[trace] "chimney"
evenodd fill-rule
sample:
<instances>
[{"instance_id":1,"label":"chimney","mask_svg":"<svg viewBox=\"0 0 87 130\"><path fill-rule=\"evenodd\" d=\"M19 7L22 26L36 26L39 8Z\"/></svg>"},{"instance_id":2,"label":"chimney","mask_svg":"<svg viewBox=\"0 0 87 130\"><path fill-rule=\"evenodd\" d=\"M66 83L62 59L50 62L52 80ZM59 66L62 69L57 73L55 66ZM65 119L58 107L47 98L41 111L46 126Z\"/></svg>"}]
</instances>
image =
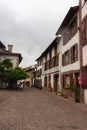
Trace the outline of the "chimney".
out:
<instances>
[{"instance_id":1,"label":"chimney","mask_svg":"<svg viewBox=\"0 0 87 130\"><path fill-rule=\"evenodd\" d=\"M8 45L8 51L11 52L12 52L13 45Z\"/></svg>"}]
</instances>

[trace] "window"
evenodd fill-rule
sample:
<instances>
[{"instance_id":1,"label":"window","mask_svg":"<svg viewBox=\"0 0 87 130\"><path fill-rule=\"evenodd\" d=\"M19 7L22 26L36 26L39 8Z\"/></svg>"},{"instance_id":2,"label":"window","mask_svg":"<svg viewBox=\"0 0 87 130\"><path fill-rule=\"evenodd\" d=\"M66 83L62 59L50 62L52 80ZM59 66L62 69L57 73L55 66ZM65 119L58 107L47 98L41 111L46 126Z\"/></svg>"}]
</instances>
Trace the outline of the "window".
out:
<instances>
[{"instance_id":1,"label":"window","mask_svg":"<svg viewBox=\"0 0 87 130\"><path fill-rule=\"evenodd\" d=\"M76 34L77 30L77 16L76 16L73 18L72 19L69 24L66 28L63 34L63 45L64 45Z\"/></svg>"},{"instance_id":2,"label":"window","mask_svg":"<svg viewBox=\"0 0 87 130\"><path fill-rule=\"evenodd\" d=\"M64 55L64 63L65 65L69 64L69 51L66 51Z\"/></svg>"},{"instance_id":3,"label":"window","mask_svg":"<svg viewBox=\"0 0 87 130\"><path fill-rule=\"evenodd\" d=\"M63 87L69 89L70 87L70 74L67 74L63 75Z\"/></svg>"},{"instance_id":4,"label":"window","mask_svg":"<svg viewBox=\"0 0 87 130\"><path fill-rule=\"evenodd\" d=\"M48 70L47 69L47 63L45 63L44 66L44 71Z\"/></svg>"},{"instance_id":5,"label":"window","mask_svg":"<svg viewBox=\"0 0 87 130\"><path fill-rule=\"evenodd\" d=\"M75 17L72 22L71 22L69 26L70 30L70 37L73 37L73 34L74 36L77 31L77 18Z\"/></svg>"},{"instance_id":6,"label":"window","mask_svg":"<svg viewBox=\"0 0 87 130\"><path fill-rule=\"evenodd\" d=\"M73 73L70 73L62 75L62 82L63 88L67 89L71 89L69 88L72 87L74 79L73 77Z\"/></svg>"},{"instance_id":7,"label":"window","mask_svg":"<svg viewBox=\"0 0 87 130\"><path fill-rule=\"evenodd\" d=\"M78 44L75 44L75 45L71 47L70 51L71 57L71 63L72 63L78 60Z\"/></svg>"},{"instance_id":8,"label":"window","mask_svg":"<svg viewBox=\"0 0 87 130\"><path fill-rule=\"evenodd\" d=\"M69 63L69 50L67 50L62 56L62 66L68 65Z\"/></svg>"}]
</instances>

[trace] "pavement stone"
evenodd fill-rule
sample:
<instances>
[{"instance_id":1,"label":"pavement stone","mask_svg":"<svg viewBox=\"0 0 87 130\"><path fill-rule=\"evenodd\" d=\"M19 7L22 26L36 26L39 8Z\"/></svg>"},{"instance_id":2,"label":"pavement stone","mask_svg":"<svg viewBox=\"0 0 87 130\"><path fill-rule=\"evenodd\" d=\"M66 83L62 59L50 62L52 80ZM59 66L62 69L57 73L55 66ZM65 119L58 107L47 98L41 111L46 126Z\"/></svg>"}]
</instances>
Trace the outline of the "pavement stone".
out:
<instances>
[{"instance_id":1,"label":"pavement stone","mask_svg":"<svg viewBox=\"0 0 87 130\"><path fill-rule=\"evenodd\" d=\"M27 89L15 91L13 90L0 90L0 130L87 130L87 105L82 103L75 103L73 99L72 98L68 98L66 99L62 97L57 95L53 92L47 92L47 88L40 90L32 87Z\"/></svg>"}]
</instances>

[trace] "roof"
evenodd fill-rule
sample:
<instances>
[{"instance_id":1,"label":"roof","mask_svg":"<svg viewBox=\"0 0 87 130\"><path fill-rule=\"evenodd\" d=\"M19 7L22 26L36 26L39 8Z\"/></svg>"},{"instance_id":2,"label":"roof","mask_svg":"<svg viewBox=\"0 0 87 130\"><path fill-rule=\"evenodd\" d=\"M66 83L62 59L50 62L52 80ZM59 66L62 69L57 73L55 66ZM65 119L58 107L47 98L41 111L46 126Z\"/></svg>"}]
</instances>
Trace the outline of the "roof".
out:
<instances>
[{"instance_id":1,"label":"roof","mask_svg":"<svg viewBox=\"0 0 87 130\"><path fill-rule=\"evenodd\" d=\"M5 45L0 41L0 48L5 49L6 49Z\"/></svg>"},{"instance_id":2,"label":"roof","mask_svg":"<svg viewBox=\"0 0 87 130\"><path fill-rule=\"evenodd\" d=\"M60 37L56 37L52 42L41 55L41 56L36 59L36 61L37 61L48 53L53 47L57 45L57 44L60 40Z\"/></svg>"},{"instance_id":3,"label":"roof","mask_svg":"<svg viewBox=\"0 0 87 130\"><path fill-rule=\"evenodd\" d=\"M36 66L37 65L32 65L34 66L30 66L22 69L26 70L24 71L30 71L35 70Z\"/></svg>"},{"instance_id":4,"label":"roof","mask_svg":"<svg viewBox=\"0 0 87 130\"><path fill-rule=\"evenodd\" d=\"M68 12L64 19L57 32L56 31L56 35L58 35L62 34L63 31L70 21L76 12L78 11L79 7L80 6L73 6L75 7L71 7Z\"/></svg>"}]
</instances>

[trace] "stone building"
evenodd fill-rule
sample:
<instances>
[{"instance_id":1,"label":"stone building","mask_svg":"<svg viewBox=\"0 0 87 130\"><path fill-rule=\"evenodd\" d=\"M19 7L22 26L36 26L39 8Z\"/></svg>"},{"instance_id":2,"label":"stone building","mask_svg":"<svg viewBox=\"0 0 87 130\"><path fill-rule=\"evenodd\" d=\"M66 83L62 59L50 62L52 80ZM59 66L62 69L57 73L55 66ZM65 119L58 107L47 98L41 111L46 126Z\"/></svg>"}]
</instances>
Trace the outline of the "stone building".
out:
<instances>
[{"instance_id":1,"label":"stone building","mask_svg":"<svg viewBox=\"0 0 87 130\"><path fill-rule=\"evenodd\" d=\"M6 59L10 59L13 65L12 67L14 68L18 66L19 66L20 63L22 59L22 57L20 53L16 53L12 52L12 49L13 45L8 45L8 49L7 51L5 46L1 41L0 43L0 62L1 62Z\"/></svg>"}]
</instances>

